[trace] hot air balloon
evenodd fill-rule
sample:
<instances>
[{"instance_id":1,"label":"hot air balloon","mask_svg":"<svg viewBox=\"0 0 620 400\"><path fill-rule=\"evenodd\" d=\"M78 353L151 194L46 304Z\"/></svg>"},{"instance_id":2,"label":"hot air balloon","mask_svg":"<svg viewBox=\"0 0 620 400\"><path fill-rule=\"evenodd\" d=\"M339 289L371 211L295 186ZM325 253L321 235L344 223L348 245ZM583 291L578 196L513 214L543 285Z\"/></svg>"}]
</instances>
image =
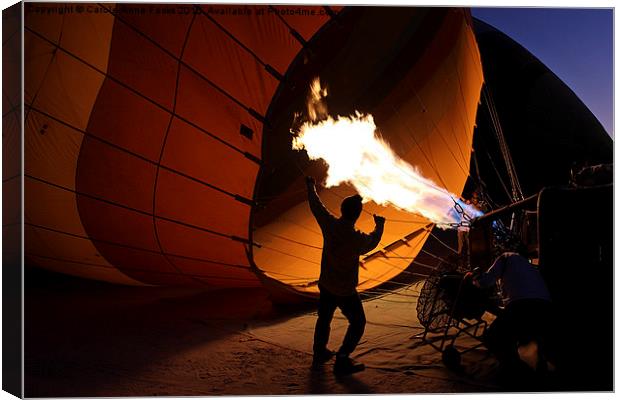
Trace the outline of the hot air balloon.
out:
<instances>
[{"instance_id":1,"label":"hot air balloon","mask_svg":"<svg viewBox=\"0 0 620 400\"><path fill-rule=\"evenodd\" d=\"M480 57L468 10L449 8L386 8L362 7L105 4L28 4L25 9L25 252L28 263L67 274L128 285L196 285L209 288L268 286L271 290L306 296L317 294L321 237L306 202L303 180L305 174L325 175L324 165L292 150L290 129L296 113L304 109L309 83L317 76L330 87L329 112L344 116L357 110L373 114L384 139L402 159L417 167L422 174L453 193L460 193L469 174L470 149L483 77ZM365 291L392 279L408 267L422 247L433 226L426 218L369 203L357 226L370 231L373 212L387 216L388 223L380 248L363 259L359 289ZM320 192L329 209L336 211L342 198L354 192L350 186L343 185Z\"/></svg>"},{"instance_id":2,"label":"hot air balloon","mask_svg":"<svg viewBox=\"0 0 620 400\"><path fill-rule=\"evenodd\" d=\"M465 9L441 8L127 4L28 3L24 5L24 229L26 263L65 274L126 285L185 285L208 289L266 287L277 301L316 296L322 240L320 232L307 206L303 176L325 177L327 166L291 149L291 128L306 107L308 88L317 76L328 87L329 115L372 114L383 139L400 157L450 193L470 192L482 183L494 209L553 184L566 182L568 166L574 161L611 162L611 142L593 116L564 84L524 49L494 29L472 19ZM372 213L387 216L386 232L378 249L362 258L359 290L370 294L416 268L425 276L457 245L455 231L440 231L426 217L370 203L357 224L363 231L372 229ZM3 98L5 219L3 225L5 244L5 272L21 274L21 253L16 251L21 233L21 88L13 84ZM567 302L565 317L577 310L595 317L609 335L598 345L598 355L577 357L575 377L600 354L605 368L590 368L590 380L600 375L599 387L608 388L613 339L608 307L592 311L601 295L611 297L614 289L590 277L588 291L579 292L592 301L577 301L569 284L560 290ZM11 19L5 18L4 67L18 75L19 34L19 7ZM586 216L571 219L575 249L583 232L596 232L588 246L610 231L607 220L593 227ZM344 184L320 191L321 198L336 215L341 200L355 191ZM609 266L613 247L607 242L596 268ZM571 282L586 279L575 272ZM544 155L555 154L551 166Z\"/></svg>"}]
</instances>

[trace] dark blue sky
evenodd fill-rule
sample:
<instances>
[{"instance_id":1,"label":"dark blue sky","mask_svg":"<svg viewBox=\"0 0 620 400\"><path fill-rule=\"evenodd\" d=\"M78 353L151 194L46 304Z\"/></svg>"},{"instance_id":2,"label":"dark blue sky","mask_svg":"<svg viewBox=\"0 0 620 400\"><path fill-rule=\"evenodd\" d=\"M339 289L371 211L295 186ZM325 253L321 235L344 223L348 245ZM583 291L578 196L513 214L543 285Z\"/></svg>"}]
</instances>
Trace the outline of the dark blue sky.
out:
<instances>
[{"instance_id":1,"label":"dark blue sky","mask_svg":"<svg viewBox=\"0 0 620 400\"><path fill-rule=\"evenodd\" d=\"M613 125L613 9L513 8L481 8L471 7L473 16L490 24L506 34L529 50L567 84L596 116L610 135L614 136Z\"/></svg>"}]
</instances>

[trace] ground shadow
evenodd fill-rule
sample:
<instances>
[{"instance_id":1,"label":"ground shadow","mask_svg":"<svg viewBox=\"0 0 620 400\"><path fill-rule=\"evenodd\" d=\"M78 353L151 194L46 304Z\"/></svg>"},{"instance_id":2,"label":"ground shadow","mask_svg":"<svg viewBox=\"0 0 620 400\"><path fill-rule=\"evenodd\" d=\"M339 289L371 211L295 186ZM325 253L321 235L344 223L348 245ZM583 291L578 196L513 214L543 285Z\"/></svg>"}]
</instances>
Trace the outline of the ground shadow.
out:
<instances>
[{"instance_id":1,"label":"ground shadow","mask_svg":"<svg viewBox=\"0 0 620 400\"><path fill-rule=\"evenodd\" d=\"M305 308L284 309L273 307L266 291L260 288L210 291L182 288L130 287L80 279L28 267L25 282L25 352L24 367L25 393L27 397L67 396L90 397L114 394L115 381L140 377L141 373L155 367L163 360L246 329L250 321L260 320L262 325L294 317Z\"/></svg>"}]
</instances>

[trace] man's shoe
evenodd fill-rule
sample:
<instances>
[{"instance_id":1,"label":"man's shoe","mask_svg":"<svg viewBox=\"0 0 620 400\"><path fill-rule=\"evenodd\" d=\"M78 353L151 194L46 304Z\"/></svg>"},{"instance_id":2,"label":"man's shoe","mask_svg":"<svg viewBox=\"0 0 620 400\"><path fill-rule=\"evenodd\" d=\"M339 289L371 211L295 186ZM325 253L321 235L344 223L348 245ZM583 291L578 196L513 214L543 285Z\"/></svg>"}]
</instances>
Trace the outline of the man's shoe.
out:
<instances>
[{"instance_id":1,"label":"man's shoe","mask_svg":"<svg viewBox=\"0 0 620 400\"><path fill-rule=\"evenodd\" d=\"M346 375L352 374L358 372L363 371L365 368L364 364L357 362L346 356L343 357L337 356L336 361L334 365L334 374L341 376Z\"/></svg>"},{"instance_id":2,"label":"man's shoe","mask_svg":"<svg viewBox=\"0 0 620 400\"><path fill-rule=\"evenodd\" d=\"M313 369L317 369L321 367L321 365L325 363L331 359L334 355L335 353L332 351L328 349L324 349L324 350L317 352L315 352L313 356L312 367Z\"/></svg>"}]
</instances>

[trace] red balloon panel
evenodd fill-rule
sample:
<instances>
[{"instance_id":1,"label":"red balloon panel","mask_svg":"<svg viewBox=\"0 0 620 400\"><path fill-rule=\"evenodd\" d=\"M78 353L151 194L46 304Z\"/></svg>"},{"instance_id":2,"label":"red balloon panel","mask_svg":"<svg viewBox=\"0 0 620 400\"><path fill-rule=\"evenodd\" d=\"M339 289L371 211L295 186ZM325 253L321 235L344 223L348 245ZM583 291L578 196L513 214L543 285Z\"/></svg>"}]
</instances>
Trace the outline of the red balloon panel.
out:
<instances>
[{"instance_id":1,"label":"red balloon panel","mask_svg":"<svg viewBox=\"0 0 620 400\"><path fill-rule=\"evenodd\" d=\"M116 23L114 29L108 67L108 75L114 77L151 100L168 109L172 109L175 89L178 62L160 48L124 24Z\"/></svg>"},{"instance_id":2,"label":"red balloon panel","mask_svg":"<svg viewBox=\"0 0 620 400\"><path fill-rule=\"evenodd\" d=\"M106 257L107 261L116 266L122 266L121 270L125 273L137 279L143 280L135 277L134 273L149 272L179 273L178 269L161 253L150 252L104 243L97 243L98 248Z\"/></svg>"},{"instance_id":3,"label":"red balloon panel","mask_svg":"<svg viewBox=\"0 0 620 400\"><path fill-rule=\"evenodd\" d=\"M262 115L265 114L279 82L271 75L265 69L250 52L240 46L207 17L199 15L192 29L183 58L185 62L245 106L252 108Z\"/></svg>"},{"instance_id":4,"label":"red balloon panel","mask_svg":"<svg viewBox=\"0 0 620 400\"><path fill-rule=\"evenodd\" d=\"M77 195L77 202L82 222L86 231L90 237L94 239L97 245L97 240L102 240L114 243L120 243L129 246L152 251L160 251L154 232L153 216L141 214L134 211L83 196Z\"/></svg>"},{"instance_id":5,"label":"red balloon panel","mask_svg":"<svg viewBox=\"0 0 620 400\"><path fill-rule=\"evenodd\" d=\"M153 209L153 196L156 168L153 164L91 138L85 137L83 141L76 172L77 191L86 194L145 212L151 213Z\"/></svg>"},{"instance_id":6,"label":"red balloon panel","mask_svg":"<svg viewBox=\"0 0 620 400\"><path fill-rule=\"evenodd\" d=\"M323 6L303 6L304 13L300 13L288 12L291 10L299 9L299 6L288 5L286 6L274 6L274 8L280 12L283 19L290 25L308 41L316 32L320 26L321 26L329 20L329 16ZM331 6L332 10L336 12L343 7L337 7ZM313 13L312 17L309 17L307 13Z\"/></svg>"},{"instance_id":7,"label":"red balloon panel","mask_svg":"<svg viewBox=\"0 0 620 400\"><path fill-rule=\"evenodd\" d=\"M181 117L186 119L199 128L208 132L223 141L243 151L249 152L259 158L262 133L262 124L245 109L223 94L202 78L185 67L181 67L179 82L179 89L177 97L177 114ZM253 132L252 140L241 134L241 124L250 128Z\"/></svg>"},{"instance_id":8,"label":"red balloon panel","mask_svg":"<svg viewBox=\"0 0 620 400\"><path fill-rule=\"evenodd\" d=\"M143 98L111 80L107 79L102 86L90 117L88 132L104 139L130 151L138 154L155 162L159 161L167 126L170 120L170 114L149 102Z\"/></svg>"},{"instance_id":9,"label":"red balloon panel","mask_svg":"<svg viewBox=\"0 0 620 400\"><path fill-rule=\"evenodd\" d=\"M163 220L157 220L158 235L165 252L170 254L181 255L192 258L198 258L202 260L239 265L249 265L246 253L245 243L230 238L217 235ZM235 218L243 218L244 216L239 216L231 215L231 220Z\"/></svg>"},{"instance_id":10,"label":"red balloon panel","mask_svg":"<svg viewBox=\"0 0 620 400\"><path fill-rule=\"evenodd\" d=\"M207 262L186 259L173 256L170 256L171 261L185 273L210 280L226 280L224 279L240 280L255 285L257 281L256 275L248 268L241 268L233 266Z\"/></svg>"},{"instance_id":11,"label":"red balloon panel","mask_svg":"<svg viewBox=\"0 0 620 400\"><path fill-rule=\"evenodd\" d=\"M250 206L240 202L228 195L195 181L166 170L160 170L157 182L156 215L227 235L234 235L240 237L246 237L248 233L247 220L237 217L249 213Z\"/></svg>"},{"instance_id":12,"label":"red balloon panel","mask_svg":"<svg viewBox=\"0 0 620 400\"><path fill-rule=\"evenodd\" d=\"M228 146L181 120L174 119L170 128L163 157L162 164L166 166L230 192L248 198L252 197L255 178L259 168L257 164L238 152L232 151Z\"/></svg>"},{"instance_id":13,"label":"red balloon panel","mask_svg":"<svg viewBox=\"0 0 620 400\"><path fill-rule=\"evenodd\" d=\"M264 62L270 65L283 75L286 71L290 63L301 49L301 45L289 32L288 28L275 14L270 12L267 6L261 5L248 6L242 8L249 11L246 15L220 14L211 14L213 18L242 43L253 51ZM309 24L315 24L321 21L308 21ZM202 5L203 9L208 9L209 5Z\"/></svg>"},{"instance_id":14,"label":"red balloon panel","mask_svg":"<svg viewBox=\"0 0 620 400\"><path fill-rule=\"evenodd\" d=\"M122 11L129 7L135 7L135 4L126 5L117 3L116 8L118 16L116 20L118 25L125 23L138 30L146 37L155 42L178 58L180 57L181 51L191 23L193 15L189 14L175 12L175 13L165 12L171 10L176 11L180 5L168 4L145 4L140 5L148 10L144 13L125 13ZM111 4L104 4L105 8L110 8Z\"/></svg>"}]
</instances>

